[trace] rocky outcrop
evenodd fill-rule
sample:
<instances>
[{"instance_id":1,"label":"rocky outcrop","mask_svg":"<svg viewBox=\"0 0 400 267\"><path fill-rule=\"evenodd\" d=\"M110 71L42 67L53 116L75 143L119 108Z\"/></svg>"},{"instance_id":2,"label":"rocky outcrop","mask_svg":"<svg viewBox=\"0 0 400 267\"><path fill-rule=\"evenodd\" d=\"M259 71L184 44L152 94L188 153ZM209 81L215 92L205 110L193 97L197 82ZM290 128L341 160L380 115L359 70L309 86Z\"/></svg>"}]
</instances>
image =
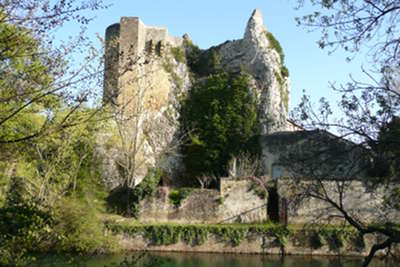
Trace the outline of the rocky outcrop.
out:
<instances>
[{"instance_id":1,"label":"rocky outcrop","mask_svg":"<svg viewBox=\"0 0 400 267\"><path fill-rule=\"evenodd\" d=\"M173 176L181 166L176 148L180 144L177 137L180 105L180 100L190 89L194 79L199 77L192 75L187 58L190 48L188 34L181 38L169 36L166 28L147 26L137 17L122 17L120 23L112 25L106 30L106 52L103 101L111 107L117 119L110 128L114 132L114 136L108 132L100 136L99 153L104 159L105 180L121 178L121 165L129 153L135 153L134 165L136 169L133 174L138 183L145 175L149 167L162 166ZM227 42L202 52L211 51L218 59L219 68L232 74L245 73L249 75L249 81L257 100L260 130L260 134L270 134L278 131L291 130L288 121L289 82L287 71L283 72L283 58L276 46L276 42L272 43L264 24L260 10L255 10L249 19L243 39ZM121 141L121 132L126 140Z\"/></svg>"},{"instance_id":2,"label":"rocky outcrop","mask_svg":"<svg viewBox=\"0 0 400 267\"><path fill-rule=\"evenodd\" d=\"M288 115L289 93L289 78L282 75L281 71L283 64L279 54L267 38L267 30L263 23L262 15L260 10L255 10L249 20L244 35L243 39L225 42L215 48L221 56L221 65L224 70L235 73L244 72L251 76L256 92L259 105L259 115L261 134L268 134L279 131L289 130Z\"/></svg>"}]
</instances>

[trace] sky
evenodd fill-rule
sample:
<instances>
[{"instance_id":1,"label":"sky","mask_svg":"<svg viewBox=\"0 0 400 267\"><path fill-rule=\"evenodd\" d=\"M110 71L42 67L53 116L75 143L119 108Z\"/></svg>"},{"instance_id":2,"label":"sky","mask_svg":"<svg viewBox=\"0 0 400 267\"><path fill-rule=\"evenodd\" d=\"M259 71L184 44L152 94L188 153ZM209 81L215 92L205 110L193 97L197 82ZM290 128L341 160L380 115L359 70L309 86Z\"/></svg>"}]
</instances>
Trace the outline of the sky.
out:
<instances>
[{"instance_id":1,"label":"sky","mask_svg":"<svg viewBox=\"0 0 400 267\"><path fill-rule=\"evenodd\" d=\"M147 25L166 27L170 35L179 36L188 33L193 41L203 49L230 40L242 38L248 20L255 8L260 9L263 15L264 23L268 31L272 32L280 43L285 54L285 61L290 73L291 87L290 110L299 104L304 88L308 95L312 96L313 101L317 102L322 96L332 101L334 108L340 97L329 88L329 82L339 84L349 81L349 75L362 80L364 77L361 73L360 65L365 65L366 60L362 54L356 56L350 63L346 61L347 54L341 49L329 55L328 50L321 50L317 44L320 32L312 32L296 25L295 18L311 11L306 9L295 10L296 0L196 0L105 0L113 5L107 9L97 12L95 20L89 25L89 34L94 40L96 32L103 36L107 26L120 21L120 16L137 16ZM66 27L62 31L74 31Z\"/></svg>"}]
</instances>

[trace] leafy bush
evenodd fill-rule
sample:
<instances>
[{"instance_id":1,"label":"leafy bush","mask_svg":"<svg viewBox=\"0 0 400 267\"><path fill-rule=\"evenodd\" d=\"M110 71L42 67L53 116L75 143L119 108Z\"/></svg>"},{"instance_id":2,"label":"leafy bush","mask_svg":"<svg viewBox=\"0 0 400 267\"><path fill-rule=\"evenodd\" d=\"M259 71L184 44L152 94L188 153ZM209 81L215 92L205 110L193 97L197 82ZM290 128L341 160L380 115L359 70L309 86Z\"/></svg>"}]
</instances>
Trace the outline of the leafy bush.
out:
<instances>
[{"instance_id":1,"label":"leafy bush","mask_svg":"<svg viewBox=\"0 0 400 267\"><path fill-rule=\"evenodd\" d=\"M259 154L259 147L257 144L257 137L259 132L259 128L257 120L257 108L256 103L250 88L249 89L247 76L242 75L234 76L224 73L217 73L219 74L209 76L206 80L202 80L195 84L188 97L182 106L181 118L183 128L193 130L189 136L189 142L183 146L183 161L189 176L194 177L211 173L218 175L227 175L227 165L229 160L233 155L237 155L241 152L247 152L251 155Z\"/></svg>"},{"instance_id":2,"label":"leafy bush","mask_svg":"<svg viewBox=\"0 0 400 267\"><path fill-rule=\"evenodd\" d=\"M73 198L64 198L59 202L57 203L54 221L55 219L54 231L57 233L58 239L55 247L58 252L89 253L108 251L112 250L113 246L113 241L104 235L103 222L99 217L98 213L95 208L91 207L90 203L86 203L81 200Z\"/></svg>"},{"instance_id":3,"label":"leafy bush","mask_svg":"<svg viewBox=\"0 0 400 267\"><path fill-rule=\"evenodd\" d=\"M175 207L179 207L184 199L186 198L192 193L193 189L194 188L181 188L177 189L171 189L169 192L169 202L175 206Z\"/></svg>"},{"instance_id":4,"label":"leafy bush","mask_svg":"<svg viewBox=\"0 0 400 267\"><path fill-rule=\"evenodd\" d=\"M324 241L322 236L316 231L311 231L309 238L310 243L310 247L313 249L317 249L321 248L324 244Z\"/></svg>"},{"instance_id":5,"label":"leafy bush","mask_svg":"<svg viewBox=\"0 0 400 267\"><path fill-rule=\"evenodd\" d=\"M289 71L287 67L283 65L282 65L280 69L282 77L289 77Z\"/></svg>"},{"instance_id":6,"label":"leafy bush","mask_svg":"<svg viewBox=\"0 0 400 267\"><path fill-rule=\"evenodd\" d=\"M155 195L154 194L161 178L161 171L159 170L150 169L147 174L144 178L141 183L134 188L131 188L126 185L121 185L111 191L107 197L106 200L109 210L118 214L129 217L137 217L139 209L139 202L147 196Z\"/></svg>"},{"instance_id":7,"label":"leafy bush","mask_svg":"<svg viewBox=\"0 0 400 267\"><path fill-rule=\"evenodd\" d=\"M192 72L200 76L207 76L211 74L215 74L221 70L220 61L220 56L218 51L216 48L212 48L202 51L199 47L195 45L190 41L186 39L185 43L185 47L187 52L187 62Z\"/></svg>"},{"instance_id":8,"label":"leafy bush","mask_svg":"<svg viewBox=\"0 0 400 267\"><path fill-rule=\"evenodd\" d=\"M52 233L53 217L50 209L41 208L39 201L25 195L25 185L21 178L13 178L6 198L6 203L0 210L0 265L5 266L24 266L28 262L34 259L26 254L29 252L40 251L44 241L50 240Z\"/></svg>"}]
</instances>

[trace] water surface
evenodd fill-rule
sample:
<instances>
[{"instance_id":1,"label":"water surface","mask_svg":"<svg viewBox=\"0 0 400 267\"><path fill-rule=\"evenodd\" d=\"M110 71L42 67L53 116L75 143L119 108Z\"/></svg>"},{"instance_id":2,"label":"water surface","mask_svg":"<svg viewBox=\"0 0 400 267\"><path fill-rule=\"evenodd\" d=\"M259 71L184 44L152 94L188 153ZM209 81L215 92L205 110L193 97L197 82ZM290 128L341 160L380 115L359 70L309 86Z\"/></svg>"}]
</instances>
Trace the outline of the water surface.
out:
<instances>
[{"instance_id":1,"label":"water surface","mask_svg":"<svg viewBox=\"0 0 400 267\"><path fill-rule=\"evenodd\" d=\"M361 266L362 258L334 257L315 257L287 256L283 258L278 256L264 255L225 254L193 253L168 253L164 252L160 253L152 252L143 255L136 253L117 255L99 256L87 258L83 258L62 256L50 256L40 257L33 266L80 266L93 267L116 266L132 267L130 266L153 267L357 267ZM390 263L376 258L369 267L395 267L400 265L394 262ZM133 262L137 262L136 266Z\"/></svg>"}]
</instances>

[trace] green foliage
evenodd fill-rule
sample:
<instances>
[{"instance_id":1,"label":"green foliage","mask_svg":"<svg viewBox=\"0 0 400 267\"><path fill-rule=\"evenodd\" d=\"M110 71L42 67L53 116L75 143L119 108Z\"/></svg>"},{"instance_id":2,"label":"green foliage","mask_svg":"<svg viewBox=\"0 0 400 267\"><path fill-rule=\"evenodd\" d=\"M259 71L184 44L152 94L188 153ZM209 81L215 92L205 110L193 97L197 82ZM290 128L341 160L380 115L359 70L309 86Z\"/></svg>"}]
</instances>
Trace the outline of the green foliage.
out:
<instances>
[{"instance_id":1,"label":"green foliage","mask_svg":"<svg viewBox=\"0 0 400 267\"><path fill-rule=\"evenodd\" d=\"M276 51L279 54L280 58L281 64L284 64L285 54L284 56L283 50L279 42L274 36L271 32L266 32L266 36L269 42L270 47Z\"/></svg>"},{"instance_id":2,"label":"green foliage","mask_svg":"<svg viewBox=\"0 0 400 267\"><path fill-rule=\"evenodd\" d=\"M285 56L282 48L278 40L274 37L272 33L268 32L266 32L266 36L269 42L271 48L273 49L279 54L281 66L280 69L280 73L283 78L285 78L289 77L289 71L287 67L285 65Z\"/></svg>"},{"instance_id":3,"label":"green foliage","mask_svg":"<svg viewBox=\"0 0 400 267\"><path fill-rule=\"evenodd\" d=\"M286 243L286 237L290 235L292 232L280 225L268 224L203 224L199 225L193 224L184 225L170 224L154 224L150 225L132 224L110 223L106 226L115 234L125 233L133 236L138 235L143 235L154 245L165 245L174 244L181 241L194 246L203 244L211 234L216 236L221 241L229 243L234 246L238 245L247 238L248 234L255 234L259 235L272 236L277 238L278 242L284 246Z\"/></svg>"},{"instance_id":4,"label":"green foliage","mask_svg":"<svg viewBox=\"0 0 400 267\"><path fill-rule=\"evenodd\" d=\"M0 209L0 265L5 266L24 266L28 262L34 259L26 254L29 251L40 251L43 246L43 241L49 239L52 233L53 218L50 210L42 208L39 202L31 198L24 197L25 185L20 178L14 178L11 183L5 206Z\"/></svg>"},{"instance_id":5,"label":"green foliage","mask_svg":"<svg viewBox=\"0 0 400 267\"><path fill-rule=\"evenodd\" d=\"M384 200L386 205L387 205L398 210L400 210L400 186L397 185L397 186L389 190L388 198L387 196Z\"/></svg>"},{"instance_id":6,"label":"green foliage","mask_svg":"<svg viewBox=\"0 0 400 267\"><path fill-rule=\"evenodd\" d=\"M35 141L33 145L25 145L23 150L16 153L10 157L14 162L15 171L12 177L3 176L9 186L4 205L0 211L0 230L2 238L6 243L0 245L1 258L5 261L10 258L13 260L0 264L24 265L33 259L26 255L30 252L47 252L56 249L71 252L78 252L99 251L107 247L103 242L102 221L98 220L98 214L102 206L105 191L99 180L101 170L99 159L94 156L95 132L98 127L90 122L62 131L55 132ZM55 114L54 120L59 119L58 114Z\"/></svg>"},{"instance_id":7,"label":"green foliage","mask_svg":"<svg viewBox=\"0 0 400 267\"><path fill-rule=\"evenodd\" d=\"M361 252L365 249L366 246L364 236L365 235L359 234L357 235L353 238L353 242L356 249L357 250Z\"/></svg>"},{"instance_id":8,"label":"green foliage","mask_svg":"<svg viewBox=\"0 0 400 267\"><path fill-rule=\"evenodd\" d=\"M279 74L279 73L275 71L274 74L279 84L279 89L281 100L284 104L286 109L287 112L289 108L289 92L284 88L284 84L285 82L283 78L282 79L282 74Z\"/></svg>"},{"instance_id":9,"label":"green foliage","mask_svg":"<svg viewBox=\"0 0 400 267\"><path fill-rule=\"evenodd\" d=\"M263 236L270 240L275 240L274 244L281 247L286 247L288 240L298 240L301 247L309 247L313 249L319 249L326 245L333 251L338 251L348 245L361 251L365 246L364 240L354 228L328 225L320 225L302 229L288 227L278 224L274 224L269 222L261 224L244 224L242 223L226 224L151 224L150 225L108 222L107 227L115 234L119 234L124 233L132 236L143 235L152 245L164 245L175 244L178 242L184 242L193 246L203 244L212 234L220 241L236 246L250 236Z\"/></svg>"},{"instance_id":10,"label":"green foliage","mask_svg":"<svg viewBox=\"0 0 400 267\"><path fill-rule=\"evenodd\" d=\"M210 173L221 175L226 175L228 161L233 155L237 155L241 152L247 152L252 155L259 153L257 143L257 137L259 130L257 119L257 109L255 100L249 87L247 77L243 75L235 76L229 75L225 73L217 73L219 74L209 76L206 80L202 80L195 84L189 96L182 106L181 118L183 128L192 130L190 135L188 144L184 145L182 151L184 156L183 160L189 175L196 176L203 174Z\"/></svg>"},{"instance_id":11,"label":"green foliage","mask_svg":"<svg viewBox=\"0 0 400 267\"><path fill-rule=\"evenodd\" d=\"M54 218L55 224L53 229L57 233L58 239L54 248L59 252L86 253L99 253L103 251L113 251L113 244L111 239L106 237L103 230L104 225L96 209L88 203L75 198L62 198L57 205Z\"/></svg>"},{"instance_id":12,"label":"green foliage","mask_svg":"<svg viewBox=\"0 0 400 267\"><path fill-rule=\"evenodd\" d=\"M0 14L1 19L0 22L0 66L1 70L0 83L1 92L0 105L1 114L0 127L0 141L16 140L40 131L42 125L45 120L43 114L39 114L40 111L44 112L50 109L57 109L59 106L59 100L52 94L45 94L41 95L43 91L47 91L52 82L52 78L45 62L52 61L46 57L47 53L40 51L40 43L29 30L9 23L7 17L1 9Z\"/></svg>"},{"instance_id":13,"label":"green foliage","mask_svg":"<svg viewBox=\"0 0 400 267\"><path fill-rule=\"evenodd\" d=\"M281 74L284 78L289 77L289 72L288 68L284 65L282 65L280 69L281 73Z\"/></svg>"},{"instance_id":14,"label":"green foliage","mask_svg":"<svg viewBox=\"0 0 400 267\"><path fill-rule=\"evenodd\" d=\"M186 63L185 51L180 47L171 47L171 53L176 61L182 63Z\"/></svg>"},{"instance_id":15,"label":"green foliage","mask_svg":"<svg viewBox=\"0 0 400 267\"><path fill-rule=\"evenodd\" d=\"M344 237L343 236L343 232L334 230L335 231L326 232L324 233L324 237L327 241L330 249L333 250L338 250L343 247L344 247L345 243Z\"/></svg>"},{"instance_id":16,"label":"green foliage","mask_svg":"<svg viewBox=\"0 0 400 267\"><path fill-rule=\"evenodd\" d=\"M244 239L245 238L249 228L245 227L229 226L225 226L223 227L215 227L212 232L212 233L216 235L223 241L227 242L231 242L233 246L238 246Z\"/></svg>"},{"instance_id":17,"label":"green foliage","mask_svg":"<svg viewBox=\"0 0 400 267\"><path fill-rule=\"evenodd\" d=\"M321 248L324 244L324 241L322 237L319 233L320 232L315 231L311 231L309 238L310 243L310 247L313 249L317 249Z\"/></svg>"},{"instance_id":18,"label":"green foliage","mask_svg":"<svg viewBox=\"0 0 400 267\"><path fill-rule=\"evenodd\" d=\"M215 74L221 70L220 62L221 58L217 49L213 48L201 51L199 47L195 45L190 41L185 41L185 46L187 53L187 62L192 72L200 76L207 76L211 74Z\"/></svg>"},{"instance_id":19,"label":"green foliage","mask_svg":"<svg viewBox=\"0 0 400 267\"><path fill-rule=\"evenodd\" d=\"M169 192L169 202L176 207L179 207L182 203L182 201L186 198L192 193L193 189L194 188L180 188L176 189L171 189Z\"/></svg>"},{"instance_id":20,"label":"green foliage","mask_svg":"<svg viewBox=\"0 0 400 267\"><path fill-rule=\"evenodd\" d=\"M350 228L337 227L327 225L329 226L321 226L311 231L312 234L310 238L314 242L310 244L314 247L318 248L325 244L328 245L330 250L334 251L338 251L344 247L348 241L359 236L354 229Z\"/></svg>"},{"instance_id":21,"label":"green foliage","mask_svg":"<svg viewBox=\"0 0 400 267\"><path fill-rule=\"evenodd\" d=\"M152 196L156 191L156 189L160 181L162 175L161 170L157 169L149 169L146 176L143 179L141 183L134 188L131 188L126 185L122 185L117 187L110 192L106 199L109 211L126 216L131 217L131 216L136 217L138 216L139 208L139 202L147 196Z\"/></svg>"}]
</instances>

